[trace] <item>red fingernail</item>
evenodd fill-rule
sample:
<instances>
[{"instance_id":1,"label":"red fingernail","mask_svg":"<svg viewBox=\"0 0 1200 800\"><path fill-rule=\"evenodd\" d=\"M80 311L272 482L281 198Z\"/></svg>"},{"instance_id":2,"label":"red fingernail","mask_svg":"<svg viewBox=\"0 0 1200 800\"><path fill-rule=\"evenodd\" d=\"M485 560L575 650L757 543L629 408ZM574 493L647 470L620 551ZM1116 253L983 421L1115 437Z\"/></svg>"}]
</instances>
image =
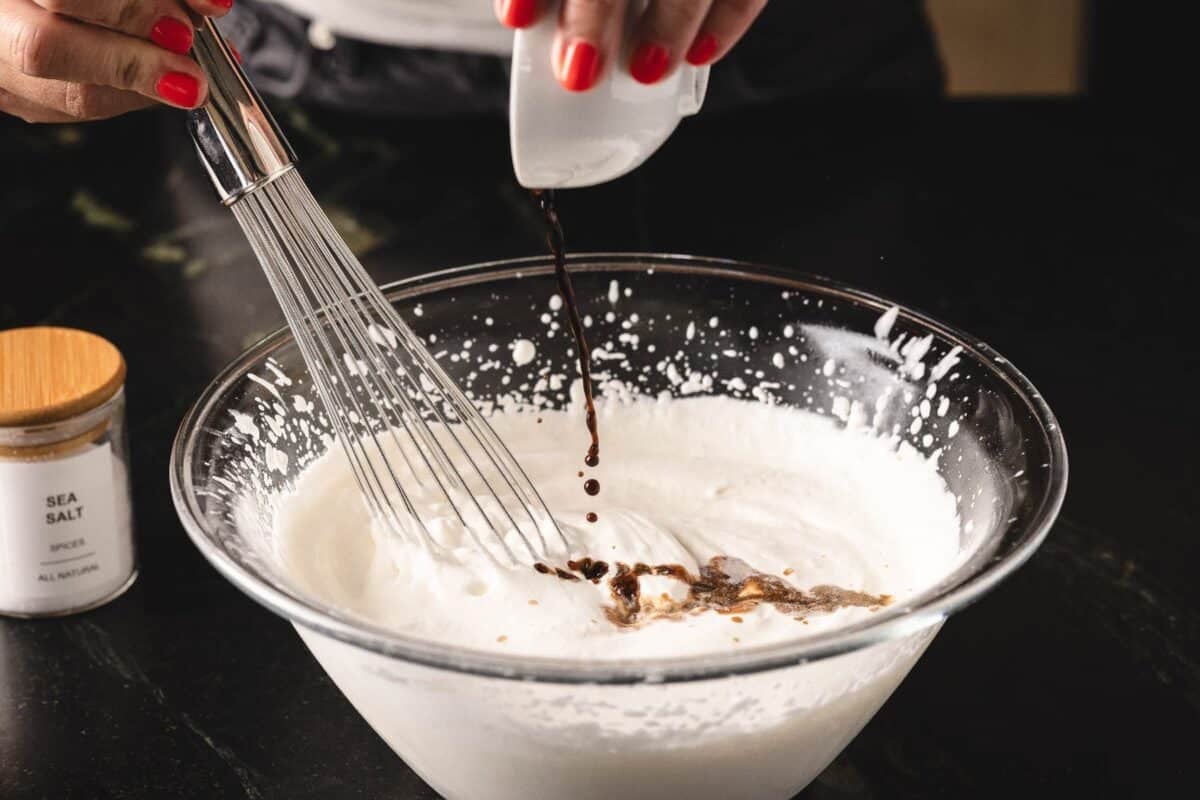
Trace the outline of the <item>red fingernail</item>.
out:
<instances>
[{"instance_id":1,"label":"red fingernail","mask_svg":"<svg viewBox=\"0 0 1200 800\"><path fill-rule=\"evenodd\" d=\"M706 64L716 55L719 46L715 36L705 33L696 38L686 55L686 59L691 65L700 66Z\"/></svg>"},{"instance_id":2,"label":"red fingernail","mask_svg":"<svg viewBox=\"0 0 1200 800\"><path fill-rule=\"evenodd\" d=\"M167 72L160 77L156 84L156 92L161 98L174 105L190 108L195 106L199 97L200 85L198 79L188 74L180 72Z\"/></svg>"},{"instance_id":3,"label":"red fingernail","mask_svg":"<svg viewBox=\"0 0 1200 800\"><path fill-rule=\"evenodd\" d=\"M535 21L537 6L537 0L502 0L500 16L502 23L511 28L526 28Z\"/></svg>"},{"instance_id":4,"label":"red fingernail","mask_svg":"<svg viewBox=\"0 0 1200 800\"><path fill-rule=\"evenodd\" d=\"M646 42L639 45L633 54L630 65L630 73L638 81L644 84L652 84L660 80L666 73L670 59L668 49L658 44Z\"/></svg>"},{"instance_id":5,"label":"red fingernail","mask_svg":"<svg viewBox=\"0 0 1200 800\"><path fill-rule=\"evenodd\" d=\"M152 28L150 36L153 42L163 48L178 54L186 54L191 48L193 41L193 31L190 25L185 24L171 17L162 17L156 21Z\"/></svg>"},{"instance_id":6,"label":"red fingernail","mask_svg":"<svg viewBox=\"0 0 1200 800\"><path fill-rule=\"evenodd\" d=\"M212 0L213 4L227 9L231 8L233 4L233 0Z\"/></svg>"},{"instance_id":7,"label":"red fingernail","mask_svg":"<svg viewBox=\"0 0 1200 800\"><path fill-rule=\"evenodd\" d=\"M590 43L582 40L575 40L568 45L563 55L560 82L568 91L581 92L590 89L595 83L600 71L600 57L598 49Z\"/></svg>"}]
</instances>

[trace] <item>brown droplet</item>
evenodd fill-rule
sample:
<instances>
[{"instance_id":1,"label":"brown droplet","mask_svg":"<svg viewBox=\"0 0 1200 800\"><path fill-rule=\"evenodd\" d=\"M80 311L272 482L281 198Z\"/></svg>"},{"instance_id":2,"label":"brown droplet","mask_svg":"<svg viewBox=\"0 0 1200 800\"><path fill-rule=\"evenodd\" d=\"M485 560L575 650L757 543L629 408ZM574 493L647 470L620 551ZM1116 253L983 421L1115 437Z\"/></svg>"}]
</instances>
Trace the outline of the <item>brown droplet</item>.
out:
<instances>
[{"instance_id":1,"label":"brown droplet","mask_svg":"<svg viewBox=\"0 0 1200 800\"><path fill-rule=\"evenodd\" d=\"M594 478L586 480L584 484L584 489L587 494L593 496L598 494L600 490L600 485L598 480Z\"/></svg>"},{"instance_id":2,"label":"brown droplet","mask_svg":"<svg viewBox=\"0 0 1200 800\"><path fill-rule=\"evenodd\" d=\"M543 574L547 574L551 572L551 569L546 565L540 562L534 563L534 569L538 572Z\"/></svg>"},{"instance_id":3,"label":"brown droplet","mask_svg":"<svg viewBox=\"0 0 1200 800\"><path fill-rule=\"evenodd\" d=\"M497 637L496 641L499 643L503 643L507 641L508 637L505 635L501 635Z\"/></svg>"},{"instance_id":4,"label":"brown droplet","mask_svg":"<svg viewBox=\"0 0 1200 800\"><path fill-rule=\"evenodd\" d=\"M794 569L789 567L789 568L784 569L782 574L785 576L789 576L793 574L794 574Z\"/></svg>"},{"instance_id":5,"label":"brown droplet","mask_svg":"<svg viewBox=\"0 0 1200 800\"><path fill-rule=\"evenodd\" d=\"M539 417L536 421L539 425L540 424L543 422L543 419Z\"/></svg>"},{"instance_id":6,"label":"brown droplet","mask_svg":"<svg viewBox=\"0 0 1200 800\"><path fill-rule=\"evenodd\" d=\"M596 560L589 558L584 558L577 561L573 560L568 561L567 565L570 570L579 572L587 579L597 584L601 578L608 573L609 569L608 562Z\"/></svg>"},{"instance_id":7,"label":"brown droplet","mask_svg":"<svg viewBox=\"0 0 1200 800\"><path fill-rule=\"evenodd\" d=\"M532 606L536 606L539 604L537 600L533 599L529 599L528 604Z\"/></svg>"},{"instance_id":8,"label":"brown droplet","mask_svg":"<svg viewBox=\"0 0 1200 800\"><path fill-rule=\"evenodd\" d=\"M584 471L578 471L577 476L581 478L584 477Z\"/></svg>"},{"instance_id":9,"label":"brown droplet","mask_svg":"<svg viewBox=\"0 0 1200 800\"><path fill-rule=\"evenodd\" d=\"M730 618L732 622L740 624L744 621L742 617L738 616L733 616Z\"/></svg>"},{"instance_id":10,"label":"brown droplet","mask_svg":"<svg viewBox=\"0 0 1200 800\"><path fill-rule=\"evenodd\" d=\"M594 512L588 512L586 515L586 520L590 523L595 523L598 519L598 515Z\"/></svg>"}]
</instances>

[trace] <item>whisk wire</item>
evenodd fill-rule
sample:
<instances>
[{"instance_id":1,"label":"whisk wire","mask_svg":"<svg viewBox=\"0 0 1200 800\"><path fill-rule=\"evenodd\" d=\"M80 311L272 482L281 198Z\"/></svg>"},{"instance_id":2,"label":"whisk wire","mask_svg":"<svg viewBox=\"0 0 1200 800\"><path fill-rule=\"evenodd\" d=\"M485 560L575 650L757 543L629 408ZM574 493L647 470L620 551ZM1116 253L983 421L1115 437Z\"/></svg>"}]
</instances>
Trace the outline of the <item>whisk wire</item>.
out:
<instances>
[{"instance_id":1,"label":"whisk wire","mask_svg":"<svg viewBox=\"0 0 1200 800\"><path fill-rule=\"evenodd\" d=\"M359 378L380 417L385 419L388 415L383 406L393 407L389 401L380 402L379 395L384 392L378 383L394 384L394 378L384 362L380 347L371 340L369 327L355 326L356 314L366 313L359 302L362 296L370 297L369 285L363 294L339 294L337 288L331 285L330 275L315 267L319 261L299 264L300 273L310 282L321 302L326 303L326 310L340 344L347 353L366 354L374 363L376 370L367 369L364 364L353 369L347 363L347 370ZM455 504L447 486L467 488L466 482L456 466L443 449L435 446L435 438L427 426L417 424L416 429L445 472L440 474L429 461L424 450L418 450L444 499L449 503L456 517L481 548L483 544ZM459 447L466 458L470 457L427 389L418 381L413 381L414 386L438 421ZM514 557L503 540L503 533L495 525L472 493L468 491L464 494L500 542L509 557ZM406 404L408 399L402 387L396 387L395 398ZM353 258L348 252L333 254L343 264ZM397 488L403 490L386 460L384 465ZM502 504L501 509L515 529L523 535ZM333 273L346 284L348 271ZM345 311L348 306L358 309L344 315L333 312ZM393 439L400 443L393 427L388 427ZM348 292L362 287L344 286ZM336 248L340 241L335 239L332 244ZM488 481L488 489L495 491ZM306 233L302 239L311 238Z\"/></svg>"},{"instance_id":2,"label":"whisk wire","mask_svg":"<svg viewBox=\"0 0 1200 800\"><path fill-rule=\"evenodd\" d=\"M493 448L481 433L490 432L490 426L479 426L477 414L453 382L436 363L420 357L426 352L410 329L401 322L391 305L371 291L373 284L323 215L317 215L317 227L330 226L325 241L336 252L331 254L348 269L336 273L352 303L356 305L361 313L367 313L361 306L362 300L375 305L373 313L389 325L388 332L400 331L396 337L420 372L414 385L446 433L465 458L471 459L469 451L427 386L436 386L439 398L447 404L456 421L462 423L478 445L494 463L510 492L516 495L524 495L522 506L539 539L543 552L547 546L540 527L527 503L540 501L539 497L532 501L521 485L511 474L508 465L517 463L506 451L507 458L497 458ZM351 332L357 334L360 346L373 357L381 374L391 381L391 373L382 362L385 353L369 334L365 336L351 326ZM520 535L532 557L537 557L537 553L527 540L524 532L505 505L501 505L500 510L509 524ZM465 481L452 460L446 457L442 465L454 479L451 485L465 486ZM469 495L473 505L495 534L502 535L474 496ZM310 275L315 285L323 285L326 290L325 300L337 295L328 285L328 277L318 274ZM489 490L494 496L498 489L485 474L480 474ZM395 361L395 348L385 335L384 340L389 342L388 352ZM436 455L447 456L441 448L431 448ZM423 435L431 436L429 429L422 426ZM532 489L532 485L526 478L524 483ZM398 397L407 401L402 391ZM450 495L441 487L448 501ZM396 367L403 371L403 364Z\"/></svg>"},{"instance_id":3,"label":"whisk wire","mask_svg":"<svg viewBox=\"0 0 1200 800\"><path fill-rule=\"evenodd\" d=\"M518 561L506 538L512 533L534 561L546 557L548 531L569 551L569 543L534 486L502 440L386 300L320 208L294 169L238 199L232 208L248 236L293 331L317 391L370 511L402 535L417 537L427 548L442 549L407 490L436 493L435 506L443 503L477 548L498 562L497 551L513 564Z\"/></svg>"},{"instance_id":4,"label":"whisk wire","mask_svg":"<svg viewBox=\"0 0 1200 800\"><path fill-rule=\"evenodd\" d=\"M311 370L323 402L336 420L340 440L353 461L359 465L356 476L361 475L372 510L402 532L406 530L391 505L389 497L394 493L400 497L410 518L420 529L420 541L428 546L437 546L435 541L401 485L382 446L369 424L370 417L363 409L345 358L338 356L336 349L325 334L326 321L339 340L343 354L353 353L341 331L342 316L338 315L336 306L323 307L320 296L305 289L294 271L306 263L303 258L282 260L273 264L272 269L281 279L290 297L299 299L291 307L301 306L300 318L291 323L308 332L325 357L315 356L319 369ZM287 218L285 208L274 202L277 198L263 197L272 221L284 225L283 230L294 230L297 220ZM380 475L364 442L368 437L387 475ZM360 434L352 428L356 419L364 426L365 432ZM334 389L335 384L346 388L340 397ZM389 492L385 479L389 479L396 491ZM289 263L293 269L284 268Z\"/></svg>"},{"instance_id":5,"label":"whisk wire","mask_svg":"<svg viewBox=\"0 0 1200 800\"><path fill-rule=\"evenodd\" d=\"M264 270L290 324L297 333L296 339L307 364L322 364L321 349L332 359L332 350L320 332L320 322L315 311L303 293L294 291L295 287L287 278L287 270L279 268L281 264L287 263L279 244L268 237L251 236L251 243L264 266ZM354 475L372 512L381 517L389 517L389 504L385 502L386 490L378 476L371 467L369 457L362 449L346 424L348 415L331 411L337 407L324 399L335 397L331 375L320 369L313 369L310 373L321 397L327 406L329 418L339 441L348 443L344 448ZM250 207L249 214L264 232L272 229L273 219L261 209ZM421 520L409 503L406 507L419 524ZM394 520L397 530L403 531L404 527ZM310 336L302 333L311 329Z\"/></svg>"}]
</instances>

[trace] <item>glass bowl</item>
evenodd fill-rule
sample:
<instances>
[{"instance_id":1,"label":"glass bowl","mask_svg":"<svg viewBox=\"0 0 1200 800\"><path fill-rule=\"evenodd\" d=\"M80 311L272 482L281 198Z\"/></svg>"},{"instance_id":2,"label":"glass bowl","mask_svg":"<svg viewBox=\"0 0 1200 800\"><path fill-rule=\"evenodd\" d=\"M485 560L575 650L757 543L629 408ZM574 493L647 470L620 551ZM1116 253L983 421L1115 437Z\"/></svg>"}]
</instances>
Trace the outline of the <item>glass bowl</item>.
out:
<instances>
[{"instance_id":1,"label":"glass bowl","mask_svg":"<svg viewBox=\"0 0 1200 800\"><path fill-rule=\"evenodd\" d=\"M610 375L638 380L645 394L719 393L800 407L908 444L931 457L958 503L961 554L952 572L929 590L880 610L863 622L781 643L704 656L592 662L483 652L417 640L360 620L303 591L280 569L271 535L275 501L302 468L334 443L326 431L281 431L277 415L289 405L316 401L295 341L281 328L238 358L213 381L183 421L173 448L170 477L174 501L189 536L214 567L256 601L293 623L312 653L366 720L423 779L448 798L572 797L581 800L665 793L693 798L790 798L820 773L873 715L908 672L950 613L977 599L1029 558L1047 534L1066 493L1067 465L1064 441L1051 411L1028 379L985 343L909 309L824 279L729 261L666 255L582 254L570 258L582 314L589 316L592 348L622 350L625 362L600 358ZM561 372L570 365L568 328L546 306L556 287L549 259L533 258L457 268L392 284L384 291L456 380L471 372L475 400L505 391L500 370L478 373L465 355L526 338L537 344L529 375L548 365ZM665 369L642 370L691 339L699 329L739 357L714 360L709 381L681 383ZM779 377L751 388L742 377L760 373Z\"/></svg>"}]
</instances>

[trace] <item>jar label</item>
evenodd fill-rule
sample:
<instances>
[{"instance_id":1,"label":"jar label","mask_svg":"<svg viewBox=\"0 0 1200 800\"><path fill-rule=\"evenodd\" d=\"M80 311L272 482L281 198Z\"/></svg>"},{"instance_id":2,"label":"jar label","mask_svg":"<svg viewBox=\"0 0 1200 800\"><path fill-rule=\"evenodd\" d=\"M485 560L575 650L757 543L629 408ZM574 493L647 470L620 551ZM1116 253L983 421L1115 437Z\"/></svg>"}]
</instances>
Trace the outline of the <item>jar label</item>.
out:
<instances>
[{"instance_id":1,"label":"jar label","mask_svg":"<svg viewBox=\"0 0 1200 800\"><path fill-rule=\"evenodd\" d=\"M106 442L83 453L59 460L39 462L0 461L0 579L3 583L1 594L14 598L43 598L82 592L114 580L123 562L120 553L122 541L115 514L112 446Z\"/></svg>"}]
</instances>

